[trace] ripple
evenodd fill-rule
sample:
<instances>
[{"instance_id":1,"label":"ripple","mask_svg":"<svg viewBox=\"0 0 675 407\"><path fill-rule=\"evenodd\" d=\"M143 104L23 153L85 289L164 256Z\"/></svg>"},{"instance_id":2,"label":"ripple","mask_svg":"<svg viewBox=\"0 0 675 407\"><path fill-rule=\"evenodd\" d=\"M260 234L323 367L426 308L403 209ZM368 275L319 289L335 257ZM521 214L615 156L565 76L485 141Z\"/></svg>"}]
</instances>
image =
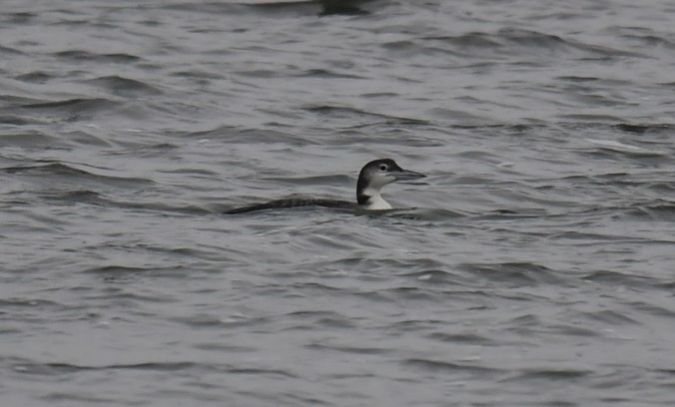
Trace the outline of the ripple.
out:
<instances>
[{"instance_id":1,"label":"ripple","mask_svg":"<svg viewBox=\"0 0 675 407\"><path fill-rule=\"evenodd\" d=\"M99 113L108 112L114 108L121 106L121 103L103 98L77 98L55 101L32 103L20 106L20 111L30 112L34 114L47 115L63 119L64 117L69 121L76 121L90 118Z\"/></svg>"},{"instance_id":2,"label":"ripple","mask_svg":"<svg viewBox=\"0 0 675 407\"><path fill-rule=\"evenodd\" d=\"M510 284L514 286L527 286L543 284L565 285L566 280L557 272L539 264L527 262L518 263L510 262L508 263L496 263L492 264L482 263L466 263L461 265L461 269L466 271L477 277L492 282L501 282Z\"/></svg>"},{"instance_id":3,"label":"ripple","mask_svg":"<svg viewBox=\"0 0 675 407\"><path fill-rule=\"evenodd\" d=\"M24 24L30 22L39 15L37 13L29 12L12 12L4 14L6 24Z\"/></svg>"},{"instance_id":4,"label":"ripple","mask_svg":"<svg viewBox=\"0 0 675 407\"><path fill-rule=\"evenodd\" d=\"M504 28L495 33L481 32L473 32L455 36L442 36L424 37L425 40L450 46L452 51L464 57L469 57L485 59L498 57L503 59L513 55L527 55L539 57L555 55L556 56L571 56L579 58L630 57L644 57L641 54L600 45L588 44L583 42L565 38L561 36L530 30L511 28ZM423 47L413 46L421 51Z\"/></svg>"},{"instance_id":5,"label":"ripple","mask_svg":"<svg viewBox=\"0 0 675 407\"><path fill-rule=\"evenodd\" d=\"M162 372L171 372L181 371L198 367L199 369L205 366L190 362L147 362L127 364L115 364L95 366L80 365L68 363L56 363L16 363L13 367L14 370L25 374L40 375L51 375L72 374L84 371L103 370L142 370Z\"/></svg>"},{"instance_id":6,"label":"ripple","mask_svg":"<svg viewBox=\"0 0 675 407\"><path fill-rule=\"evenodd\" d=\"M653 157L668 156L670 151L661 151L651 150L613 140L600 140L588 139L590 143L598 146L595 151L604 151L623 154L629 156L640 158L641 157Z\"/></svg>"},{"instance_id":7,"label":"ripple","mask_svg":"<svg viewBox=\"0 0 675 407\"><path fill-rule=\"evenodd\" d=\"M633 204L632 207L625 209L625 214L629 217L638 220L660 221L675 222L675 202L665 202L661 201L659 202L654 202L646 204ZM675 245L675 240L669 242Z\"/></svg>"},{"instance_id":8,"label":"ripple","mask_svg":"<svg viewBox=\"0 0 675 407\"><path fill-rule=\"evenodd\" d=\"M18 133L5 133L0 136L0 147L17 147L29 149L60 148L68 147L69 145L59 138L53 137L36 130L31 131L26 131Z\"/></svg>"},{"instance_id":9,"label":"ripple","mask_svg":"<svg viewBox=\"0 0 675 407\"><path fill-rule=\"evenodd\" d=\"M588 274L583 277L585 280L604 284L605 285L616 285L637 288L652 288L659 285L659 281L653 278L647 276L625 273L609 270L599 270Z\"/></svg>"},{"instance_id":10,"label":"ripple","mask_svg":"<svg viewBox=\"0 0 675 407\"><path fill-rule=\"evenodd\" d=\"M419 125L430 124L427 121L418 119L392 116L378 113L364 111L356 108L344 106L319 105L315 106L307 106L303 109L316 114L332 118L351 119L375 118L380 120L384 119L388 123L394 122L399 124L412 125Z\"/></svg>"},{"instance_id":11,"label":"ripple","mask_svg":"<svg viewBox=\"0 0 675 407\"><path fill-rule=\"evenodd\" d=\"M304 137L273 130L249 128L241 128L224 125L205 131L192 132L185 135L188 137L203 139L221 139L230 143L254 144L261 143L277 143L297 146L310 145L315 143L310 139Z\"/></svg>"},{"instance_id":12,"label":"ripple","mask_svg":"<svg viewBox=\"0 0 675 407\"><path fill-rule=\"evenodd\" d=\"M323 352L329 351L333 351L350 354L357 355L364 355L368 356L389 354L393 353L391 349L387 349L378 347L360 347L350 346L336 345L321 343L322 344L316 343L314 344L306 345L306 348L313 350L317 350Z\"/></svg>"},{"instance_id":13,"label":"ripple","mask_svg":"<svg viewBox=\"0 0 675 407\"><path fill-rule=\"evenodd\" d=\"M117 96L132 97L139 97L151 95L154 96L161 94L160 90L139 80L135 80L115 75L111 75L89 80L86 82L97 86Z\"/></svg>"},{"instance_id":14,"label":"ripple","mask_svg":"<svg viewBox=\"0 0 675 407\"><path fill-rule=\"evenodd\" d=\"M0 46L0 54L9 55L22 55L23 53L21 51L11 47L4 46Z\"/></svg>"},{"instance_id":15,"label":"ripple","mask_svg":"<svg viewBox=\"0 0 675 407\"><path fill-rule=\"evenodd\" d=\"M619 325L641 325L641 322L636 320L621 312L613 310L601 310L597 311L578 312L577 316L590 322L598 322L614 326Z\"/></svg>"},{"instance_id":16,"label":"ripple","mask_svg":"<svg viewBox=\"0 0 675 407\"><path fill-rule=\"evenodd\" d=\"M100 54L82 50L68 50L55 53L54 55L58 58L69 61L76 62L95 62L105 64L115 63L118 64L127 64L137 62L141 60L138 56L122 53Z\"/></svg>"},{"instance_id":17,"label":"ripple","mask_svg":"<svg viewBox=\"0 0 675 407\"><path fill-rule=\"evenodd\" d=\"M578 380L582 380L594 373L588 370L568 369L527 369L523 372L520 372L516 375L509 378L503 381L516 381L523 380L530 381L534 380L555 381L566 381L573 382Z\"/></svg>"},{"instance_id":18,"label":"ripple","mask_svg":"<svg viewBox=\"0 0 675 407\"><path fill-rule=\"evenodd\" d=\"M499 346L499 343L487 337L471 333L452 333L436 332L427 335L430 339L437 340L443 342L447 342L477 346Z\"/></svg>"},{"instance_id":19,"label":"ripple","mask_svg":"<svg viewBox=\"0 0 675 407\"><path fill-rule=\"evenodd\" d=\"M346 79L368 79L365 77L351 74L336 72L326 69L312 69L304 72L302 76L318 78L331 79L339 78Z\"/></svg>"},{"instance_id":20,"label":"ripple","mask_svg":"<svg viewBox=\"0 0 675 407\"><path fill-rule=\"evenodd\" d=\"M641 135L657 133L658 134L662 133L671 134L675 128L675 124L665 123L622 123L614 126L618 130L628 133Z\"/></svg>"},{"instance_id":21,"label":"ripple","mask_svg":"<svg viewBox=\"0 0 675 407\"><path fill-rule=\"evenodd\" d=\"M503 374L503 370L476 365L420 358L411 358L403 361L404 365L420 369L424 371L438 373L445 373L449 374L488 377Z\"/></svg>"},{"instance_id":22,"label":"ripple","mask_svg":"<svg viewBox=\"0 0 675 407\"><path fill-rule=\"evenodd\" d=\"M90 182L96 184L113 186L128 187L151 184L151 180L143 178L113 176L96 174L92 172L67 164L55 162L42 165L33 165L19 166L0 168L0 172L25 177L35 177L62 178L74 183Z\"/></svg>"},{"instance_id":23,"label":"ripple","mask_svg":"<svg viewBox=\"0 0 675 407\"><path fill-rule=\"evenodd\" d=\"M26 82L32 83L43 84L55 78L55 76L41 71L35 71L23 74L22 74L15 77L15 79Z\"/></svg>"}]
</instances>

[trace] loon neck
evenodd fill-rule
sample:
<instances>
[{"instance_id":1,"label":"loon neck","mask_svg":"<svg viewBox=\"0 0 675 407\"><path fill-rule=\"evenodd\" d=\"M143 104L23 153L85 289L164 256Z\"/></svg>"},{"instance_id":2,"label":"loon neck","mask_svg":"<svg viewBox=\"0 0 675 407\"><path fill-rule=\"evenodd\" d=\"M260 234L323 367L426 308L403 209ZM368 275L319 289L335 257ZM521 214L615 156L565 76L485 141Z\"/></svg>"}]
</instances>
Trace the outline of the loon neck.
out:
<instances>
[{"instance_id":1,"label":"loon neck","mask_svg":"<svg viewBox=\"0 0 675 407\"><path fill-rule=\"evenodd\" d=\"M365 188L367 189L362 190L357 194L358 204L363 208L369 210L388 210L393 208L381 195L379 190L375 190L370 188Z\"/></svg>"}]
</instances>

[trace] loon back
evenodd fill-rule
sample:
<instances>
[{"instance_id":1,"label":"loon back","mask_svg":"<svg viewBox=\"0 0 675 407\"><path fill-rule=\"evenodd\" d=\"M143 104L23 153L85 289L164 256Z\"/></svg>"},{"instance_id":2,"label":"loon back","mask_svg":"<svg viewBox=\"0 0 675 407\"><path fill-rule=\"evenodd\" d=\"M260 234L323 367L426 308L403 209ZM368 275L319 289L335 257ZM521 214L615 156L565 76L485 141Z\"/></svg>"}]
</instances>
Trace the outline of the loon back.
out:
<instances>
[{"instance_id":1,"label":"loon back","mask_svg":"<svg viewBox=\"0 0 675 407\"><path fill-rule=\"evenodd\" d=\"M383 198L380 191L384 186L397 181L404 181L418 179L426 176L424 174L402 169L393 159L378 159L368 163L360 170L356 191L357 203L338 200L306 198L294 198L280 199L258 204L254 204L225 211L226 214L237 214L269 209L277 209L310 206L315 206L344 209L385 210L393 209L391 205Z\"/></svg>"},{"instance_id":2,"label":"loon back","mask_svg":"<svg viewBox=\"0 0 675 407\"><path fill-rule=\"evenodd\" d=\"M285 199L280 199L258 204L253 204L228 210L223 213L228 214L238 214L251 212L270 209L278 209L299 207L314 206L343 209L355 209L359 206L354 203L346 201L325 199L303 198L289 198Z\"/></svg>"}]
</instances>

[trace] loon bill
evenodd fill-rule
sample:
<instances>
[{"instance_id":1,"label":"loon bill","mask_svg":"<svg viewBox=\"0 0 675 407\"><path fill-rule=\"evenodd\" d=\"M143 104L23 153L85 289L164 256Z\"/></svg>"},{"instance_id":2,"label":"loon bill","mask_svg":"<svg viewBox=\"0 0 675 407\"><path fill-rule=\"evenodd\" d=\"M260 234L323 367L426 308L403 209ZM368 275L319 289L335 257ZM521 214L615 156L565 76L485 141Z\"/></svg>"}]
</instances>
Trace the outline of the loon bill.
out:
<instances>
[{"instance_id":1,"label":"loon bill","mask_svg":"<svg viewBox=\"0 0 675 407\"><path fill-rule=\"evenodd\" d=\"M381 195L381 189L392 182L413 180L425 177L425 174L403 169L393 159L377 159L368 163L361 169L358 179L356 191L357 203L345 201L327 199L295 198L281 199L259 204L254 204L225 211L226 214L237 214L268 209L274 209L307 206L318 206L336 208L372 210L388 210L393 208Z\"/></svg>"}]
</instances>

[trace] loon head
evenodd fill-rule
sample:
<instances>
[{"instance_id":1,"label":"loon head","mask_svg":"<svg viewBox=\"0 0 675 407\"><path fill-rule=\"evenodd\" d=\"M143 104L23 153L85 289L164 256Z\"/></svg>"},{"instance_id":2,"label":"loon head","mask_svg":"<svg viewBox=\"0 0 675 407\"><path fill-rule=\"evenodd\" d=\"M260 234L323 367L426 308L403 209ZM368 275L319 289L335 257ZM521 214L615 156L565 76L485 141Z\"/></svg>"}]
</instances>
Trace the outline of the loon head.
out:
<instances>
[{"instance_id":1,"label":"loon head","mask_svg":"<svg viewBox=\"0 0 675 407\"><path fill-rule=\"evenodd\" d=\"M360 172L357 185L357 199L359 206L369 210L385 210L392 209L392 206L382 198L380 190L386 185L398 181L412 180L421 178L426 176L420 173L402 169L393 159L380 159L369 162L365 165Z\"/></svg>"}]
</instances>

